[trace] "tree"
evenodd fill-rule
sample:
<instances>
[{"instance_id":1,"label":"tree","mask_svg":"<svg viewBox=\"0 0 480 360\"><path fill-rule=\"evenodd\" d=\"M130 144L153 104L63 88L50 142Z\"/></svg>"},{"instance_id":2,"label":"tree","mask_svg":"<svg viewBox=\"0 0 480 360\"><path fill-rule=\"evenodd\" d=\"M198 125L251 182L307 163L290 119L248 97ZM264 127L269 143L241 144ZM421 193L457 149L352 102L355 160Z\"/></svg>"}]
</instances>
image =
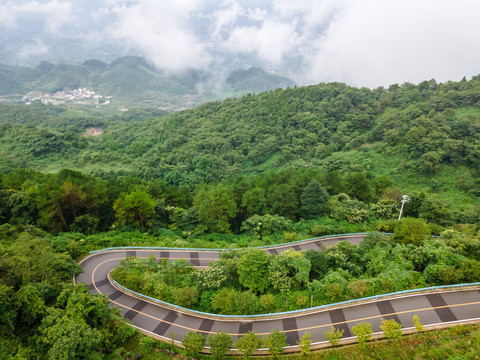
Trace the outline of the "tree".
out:
<instances>
[{"instance_id":1,"label":"tree","mask_svg":"<svg viewBox=\"0 0 480 360\"><path fill-rule=\"evenodd\" d=\"M176 304L182 307L190 308L198 302L198 298L199 296L196 287L186 286L187 287L180 288L176 288L172 289L172 293Z\"/></svg>"},{"instance_id":2,"label":"tree","mask_svg":"<svg viewBox=\"0 0 480 360\"><path fill-rule=\"evenodd\" d=\"M416 315L413 316L414 325L417 331L418 332L420 333L425 331L424 327L421 323L418 316Z\"/></svg>"},{"instance_id":3,"label":"tree","mask_svg":"<svg viewBox=\"0 0 480 360\"><path fill-rule=\"evenodd\" d=\"M348 195L356 197L359 200L363 202L368 202L372 201L374 196L372 186L371 188L370 182L367 178L365 174L361 172L351 173L346 176L345 181L345 188Z\"/></svg>"},{"instance_id":4,"label":"tree","mask_svg":"<svg viewBox=\"0 0 480 360\"><path fill-rule=\"evenodd\" d=\"M421 172L428 173L434 173L440 170L441 166L441 163L443 159L443 154L436 151L430 151L421 155L418 161L417 169Z\"/></svg>"},{"instance_id":5,"label":"tree","mask_svg":"<svg viewBox=\"0 0 480 360\"><path fill-rule=\"evenodd\" d=\"M328 265L327 256L324 251L307 250L305 254L305 258L309 260L311 264L310 279L311 280L323 278L328 271Z\"/></svg>"},{"instance_id":6,"label":"tree","mask_svg":"<svg viewBox=\"0 0 480 360\"><path fill-rule=\"evenodd\" d=\"M296 220L298 213L299 205L298 198L293 189L289 184L281 184L279 185L274 185L269 188L267 196L268 204L271 210L269 211L272 213L292 220Z\"/></svg>"},{"instance_id":7,"label":"tree","mask_svg":"<svg viewBox=\"0 0 480 360\"><path fill-rule=\"evenodd\" d=\"M189 332L184 338L182 341L182 344L189 355L190 354L193 358L197 357L199 353L203 350L206 338L205 337L205 336L199 333L195 332Z\"/></svg>"},{"instance_id":8,"label":"tree","mask_svg":"<svg viewBox=\"0 0 480 360\"><path fill-rule=\"evenodd\" d=\"M260 215L264 215L267 210L267 206L265 192L264 188L258 187L248 190L243 194L241 206L246 209L246 216L247 218L255 214Z\"/></svg>"},{"instance_id":9,"label":"tree","mask_svg":"<svg viewBox=\"0 0 480 360\"><path fill-rule=\"evenodd\" d=\"M268 335L264 337L263 341L264 345L268 348L268 352L275 358L280 354L284 353L284 347L287 346L286 335L278 330L279 329L275 329L273 332Z\"/></svg>"},{"instance_id":10,"label":"tree","mask_svg":"<svg viewBox=\"0 0 480 360\"><path fill-rule=\"evenodd\" d=\"M50 229L56 232L63 230L69 230L69 228L65 215L63 207L63 193L60 187L51 178L45 178L41 184L37 184L26 189L25 194L26 199L32 198L35 199L36 207L38 211L38 217L37 224L43 228Z\"/></svg>"},{"instance_id":11,"label":"tree","mask_svg":"<svg viewBox=\"0 0 480 360\"><path fill-rule=\"evenodd\" d=\"M224 359L226 356L232 345L232 340L230 336L222 332L218 332L215 334L208 335L207 342L211 352L214 359Z\"/></svg>"},{"instance_id":12,"label":"tree","mask_svg":"<svg viewBox=\"0 0 480 360\"><path fill-rule=\"evenodd\" d=\"M444 226L451 223L451 216L452 214L451 209L451 205L445 202L442 198L437 195L428 195L423 200L422 204L419 208L418 212L418 216L428 221L433 222Z\"/></svg>"},{"instance_id":13,"label":"tree","mask_svg":"<svg viewBox=\"0 0 480 360\"><path fill-rule=\"evenodd\" d=\"M246 359L250 359L252 354L261 346L262 342L258 335L251 331L247 332L249 333L243 335L243 336L238 338L235 344L235 347L241 352L242 352Z\"/></svg>"},{"instance_id":14,"label":"tree","mask_svg":"<svg viewBox=\"0 0 480 360\"><path fill-rule=\"evenodd\" d=\"M81 186L74 184L69 181L63 182L62 189L63 195L65 200L71 205L73 213L74 219L75 220L77 216L77 211L80 207L84 206L87 198L87 194L83 190Z\"/></svg>"},{"instance_id":15,"label":"tree","mask_svg":"<svg viewBox=\"0 0 480 360\"><path fill-rule=\"evenodd\" d=\"M271 311L270 310L274 302L275 297L274 296L273 294L267 293L269 294L265 294L260 297L260 303L267 313Z\"/></svg>"},{"instance_id":16,"label":"tree","mask_svg":"<svg viewBox=\"0 0 480 360\"><path fill-rule=\"evenodd\" d=\"M364 221L368 217L369 213L365 204L360 201L353 199L352 200L348 194L341 193L330 197L327 203L327 212L330 217L338 220L345 219L351 223Z\"/></svg>"},{"instance_id":17,"label":"tree","mask_svg":"<svg viewBox=\"0 0 480 360\"><path fill-rule=\"evenodd\" d=\"M260 308L260 303L258 297L253 293L249 290L240 292L234 301L234 313L241 315L249 315L257 313Z\"/></svg>"},{"instance_id":18,"label":"tree","mask_svg":"<svg viewBox=\"0 0 480 360\"><path fill-rule=\"evenodd\" d=\"M275 215L265 214L267 215L255 215L251 216L246 220L242 224L241 229L247 231L251 231L257 236L261 239L265 236L269 235L273 233L285 230L288 226L290 221L281 216Z\"/></svg>"},{"instance_id":19,"label":"tree","mask_svg":"<svg viewBox=\"0 0 480 360\"><path fill-rule=\"evenodd\" d=\"M360 349L365 347L365 342L371 340L372 335L372 331L371 324L366 322L361 322L354 326L353 326L352 330L353 332L357 337Z\"/></svg>"},{"instance_id":20,"label":"tree","mask_svg":"<svg viewBox=\"0 0 480 360\"><path fill-rule=\"evenodd\" d=\"M130 338L134 336L139 334L139 331L128 324L124 322L123 322L116 328L116 333L120 342L124 343Z\"/></svg>"},{"instance_id":21,"label":"tree","mask_svg":"<svg viewBox=\"0 0 480 360\"><path fill-rule=\"evenodd\" d=\"M331 329L324 332L324 334L326 338L332 346L336 346L338 345L340 340L343 335L344 331L343 329L337 329L332 326L331 325Z\"/></svg>"},{"instance_id":22,"label":"tree","mask_svg":"<svg viewBox=\"0 0 480 360\"><path fill-rule=\"evenodd\" d=\"M84 359L96 354L100 351L103 338L102 333L95 329L91 328L83 322L62 314L60 310L51 308L48 315L43 319L42 324L39 330L42 335L42 340L49 348L47 355L49 359L55 360Z\"/></svg>"},{"instance_id":23,"label":"tree","mask_svg":"<svg viewBox=\"0 0 480 360\"><path fill-rule=\"evenodd\" d=\"M46 307L45 302L38 288L31 284L28 284L21 287L19 291L15 294L16 306L20 315L22 321L30 326L34 324L37 320L43 316Z\"/></svg>"},{"instance_id":24,"label":"tree","mask_svg":"<svg viewBox=\"0 0 480 360\"><path fill-rule=\"evenodd\" d=\"M221 288L216 294L212 296L211 300L211 304L214 310L218 310L222 314L232 314L235 302L235 299L238 295L238 291L232 288Z\"/></svg>"},{"instance_id":25,"label":"tree","mask_svg":"<svg viewBox=\"0 0 480 360\"><path fill-rule=\"evenodd\" d=\"M301 308L305 308L304 307L308 300L307 296L303 295L304 294L299 294L296 301L297 305Z\"/></svg>"},{"instance_id":26,"label":"tree","mask_svg":"<svg viewBox=\"0 0 480 360\"><path fill-rule=\"evenodd\" d=\"M307 356L310 354L311 334L310 332L305 332L301 339L298 343L299 346L301 351L301 354Z\"/></svg>"},{"instance_id":27,"label":"tree","mask_svg":"<svg viewBox=\"0 0 480 360\"><path fill-rule=\"evenodd\" d=\"M5 334L9 331L14 330L15 326L15 321L17 314L16 312L17 308L16 300L14 296L13 289L0 282L0 312L2 315L0 318L0 334Z\"/></svg>"},{"instance_id":28,"label":"tree","mask_svg":"<svg viewBox=\"0 0 480 360\"><path fill-rule=\"evenodd\" d=\"M237 265L237 269L240 284L248 288L254 292L263 292L269 286L268 267L269 259L265 251L258 249L248 249L239 260Z\"/></svg>"},{"instance_id":29,"label":"tree","mask_svg":"<svg viewBox=\"0 0 480 360\"><path fill-rule=\"evenodd\" d=\"M326 206L328 199L328 195L326 191L320 184L317 180L312 180L307 186L304 190L301 196L300 216L305 219L313 219L318 218L324 215L326 210Z\"/></svg>"},{"instance_id":30,"label":"tree","mask_svg":"<svg viewBox=\"0 0 480 360\"><path fill-rule=\"evenodd\" d=\"M368 288L367 283L363 280L358 279L348 285L349 289L353 292L352 293L359 297L361 297L367 292Z\"/></svg>"},{"instance_id":31,"label":"tree","mask_svg":"<svg viewBox=\"0 0 480 360\"><path fill-rule=\"evenodd\" d=\"M152 351L155 347L156 342L154 338L147 336L143 336L139 343L139 344L142 349L147 353Z\"/></svg>"},{"instance_id":32,"label":"tree","mask_svg":"<svg viewBox=\"0 0 480 360\"><path fill-rule=\"evenodd\" d=\"M429 230L423 219L418 219L406 217L401 219L398 226L394 229L394 239L402 243L407 244L413 244L419 246L424 237L429 234Z\"/></svg>"},{"instance_id":33,"label":"tree","mask_svg":"<svg viewBox=\"0 0 480 360\"><path fill-rule=\"evenodd\" d=\"M118 223L122 225L126 224L135 225L140 225L143 233L146 222L154 214L155 202L144 190L136 190L116 200L113 206Z\"/></svg>"},{"instance_id":34,"label":"tree","mask_svg":"<svg viewBox=\"0 0 480 360\"><path fill-rule=\"evenodd\" d=\"M204 186L200 187L194 199L194 207L198 210L199 218L205 228L211 232L215 231L229 233L230 231L230 227L229 220L235 216L237 212L237 206L232 193L224 185L218 185L216 188Z\"/></svg>"},{"instance_id":35,"label":"tree","mask_svg":"<svg viewBox=\"0 0 480 360\"><path fill-rule=\"evenodd\" d=\"M382 319L382 323L380 326L384 334L389 340L393 340L401 337L402 335L402 325L396 322L395 319Z\"/></svg>"},{"instance_id":36,"label":"tree","mask_svg":"<svg viewBox=\"0 0 480 360\"><path fill-rule=\"evenodd\" d=\"M311 262L303 254L293 250L287 250L276 256L272 257L269 267L269 275L273 287L282 292L289 292L294 285L304 285L308 283L311 266Z\"/></svg>"}]
</instances>

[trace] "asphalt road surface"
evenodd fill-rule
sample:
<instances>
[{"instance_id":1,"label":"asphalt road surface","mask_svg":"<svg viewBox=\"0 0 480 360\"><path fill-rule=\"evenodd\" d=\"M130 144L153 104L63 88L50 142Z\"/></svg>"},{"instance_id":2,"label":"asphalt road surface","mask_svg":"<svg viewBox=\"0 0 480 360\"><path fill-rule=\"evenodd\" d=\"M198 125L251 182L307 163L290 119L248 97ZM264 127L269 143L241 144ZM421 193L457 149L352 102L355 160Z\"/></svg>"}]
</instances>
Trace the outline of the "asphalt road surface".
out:
<instances>
[{"instance_id":1,"label":"asphalt road surface","mask_svg":"<svg viewBox=\"0 0 480 360\"><path fill-rule=\"evenodd\" d=\"M129 319L132 325L146 333L167 340L173 337L180 342L189 332L194 331L207 335L222 332L229 334L234 339L251 330L260 336L267 335L275 329L285 332L290 350L297 350L297 342L306 331L311 333L312 347L326 342L324 332L332 326L344 330L343 338L354 337L352 327L363 321L371 323L373 332L381 332L380 326L382 318L393 319L402 324L403 329L413 327L413 316L417 315L424 326L444 326L458 322L475 321L480 319L480 291L475 289L457 289L449 291L420 293L355 303L344 306L282 316L274 316L270 318L222 318L218 316L207 316L176 310L148 300L140 298L119 290L109 282L108 273L119 265L120 261L130 256L145 257L153 254L159 262L161 258L170 259L184 259L195 266L205 266L219 258L219 252L210 250L195 251L185 250L112 250L95 253L84 259L80 264L84 271L75 281L88 283L92 294L101 293L109 297L112 306L118 307L125 318ZM264 250L272 254L277 254L291 247L298 251L317 249L322 246L330 247L343 239L357 245L363 238L362 234L314 240L288 245L281 245Z\"/></svg>"}]
</instances>

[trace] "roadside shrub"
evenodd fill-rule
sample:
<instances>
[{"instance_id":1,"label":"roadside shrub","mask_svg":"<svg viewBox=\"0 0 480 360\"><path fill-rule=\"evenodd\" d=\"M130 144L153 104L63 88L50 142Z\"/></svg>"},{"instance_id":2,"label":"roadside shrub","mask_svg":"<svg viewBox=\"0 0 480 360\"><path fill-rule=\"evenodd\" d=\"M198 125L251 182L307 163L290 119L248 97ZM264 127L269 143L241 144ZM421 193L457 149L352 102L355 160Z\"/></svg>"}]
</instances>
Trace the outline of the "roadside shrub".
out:
<instances>
[{"instance_id":1,"label":"roadside shrub","mask_svg":"<svg viewBox=\"0 0 480 360\"><path fill-rule=\"evenodd\" d=\"M398 323L393 319L382 319L382 323L380 326L385 336L390 340L401 338L402 334L402 325Z\"/></svg>"},{"instance_id":2,"label":"roadside shrub","mask_svg":"<svg viewBox=\"0 0 480 360\"><path fill-rule=\"evenodd\" d=\"M336 346L338 345L341 338L343 336L344 330L337 329L332 326L330 330L325 331L324 334L326 338L332 346Z\"/></svg>"}]
</instances>

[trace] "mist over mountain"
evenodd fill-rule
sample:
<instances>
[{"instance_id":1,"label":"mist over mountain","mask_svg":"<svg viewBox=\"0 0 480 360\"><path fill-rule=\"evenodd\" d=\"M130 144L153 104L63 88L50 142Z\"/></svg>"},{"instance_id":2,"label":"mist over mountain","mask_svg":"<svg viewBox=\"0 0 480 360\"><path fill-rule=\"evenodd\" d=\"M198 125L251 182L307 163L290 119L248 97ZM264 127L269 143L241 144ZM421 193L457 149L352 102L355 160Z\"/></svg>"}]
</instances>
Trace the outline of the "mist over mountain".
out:
<instances>
[{"instance_id":1,"label":"mist over mountain","mask_svg":"<svg viewBox=\"0 0 480 360\"><path fill-rule=\"evenodd\" d=\"M232 0L220 2L209 0L158 1L154 0L84 0L75 2L71 0L7 0L0 4L0 63L36 66L40 61L81 63L92 58L109 63L122 56L143 56L158 69L169 72L180 72L191 69L227 76L233 70L260 67L270 72L284 74L300 85L322 82L339 81L355 86L375 87L407 82L416 83L434 78L438 81L458 80L477 74L480 60L480 47L474 46L480 27L476 17L480 10L480 3L468 0L406 1L303 0L294 2L287 0Z\"/></svg>"},{"instance_id":2,"label":"mist over mountain","mask_svg":"<svg viewBox=\"0 0 480 360\"><path fill-rule=\"evenodd\" d=\"M0 65L0 101L14 103L28 103L32 101L39 101L56 105L67 103L81 105L90 105L100 108L111 104L117 106L137 106L158 107L167 110L177 110L191 107L207 101L239 96L249 93L253 93L295 86L294 82L287 78L269 73L259 67L246 70L237 70L224 76L220 74L193 68L174 73L160 70L153 64L143 57L124 56L117 59L109 64L98 59L90 59L81 64L65 63L55 64L44 60L34 67Z\"/></svg>"}]
</instances>

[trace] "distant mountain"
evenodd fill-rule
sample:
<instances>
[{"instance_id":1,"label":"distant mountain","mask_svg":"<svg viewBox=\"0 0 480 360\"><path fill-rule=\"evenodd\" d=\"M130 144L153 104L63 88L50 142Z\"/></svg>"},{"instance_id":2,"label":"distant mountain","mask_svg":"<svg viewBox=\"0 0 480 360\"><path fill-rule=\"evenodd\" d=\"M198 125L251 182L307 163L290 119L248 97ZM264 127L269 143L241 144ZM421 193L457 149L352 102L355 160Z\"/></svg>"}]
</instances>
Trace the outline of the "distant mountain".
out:
<instances>
[{"instance_id":1,"label":"distant mountain","mask_svg":"<svg viewBox=\"0 0 480 360\"><path fill-rule=\"evenodd\" d=\"M219 75L197 70L190 70L179 73L166 73L157 69L142 57L127 56L119 58L109 64L95 59L85 61L83 64L54 64L47 61L43 61L35 67L25 67L0 65L0 96L17 94L22 95L33 93L28 99L38 99L45 100L45 94L50 94L84 88L94 91L104 97L108 97L113 106L140 106L159 107L169 109L179 109L188 108L210 100L216 100L228 97L235 97L248 93L257 93L278 88L283 88L295 85L293 81L287 78L270 74L259 68L252 68L248 70L238 70L228 75L224 82Z\"/></svg>"},{"instance_id":2,"label":"distant mountain","mask_svg":"<svg viewBox=\"0 0 480 360\"><path fill-rule=\"evenodd\" d=\"M237 70L232 72L226 79L226 83L235 90L240 91L260 92L278 88L286 88L295 86L294 82L286 77L270 74L260 68L253 67L247 70Z\"/></svg>"}]
</instances>

